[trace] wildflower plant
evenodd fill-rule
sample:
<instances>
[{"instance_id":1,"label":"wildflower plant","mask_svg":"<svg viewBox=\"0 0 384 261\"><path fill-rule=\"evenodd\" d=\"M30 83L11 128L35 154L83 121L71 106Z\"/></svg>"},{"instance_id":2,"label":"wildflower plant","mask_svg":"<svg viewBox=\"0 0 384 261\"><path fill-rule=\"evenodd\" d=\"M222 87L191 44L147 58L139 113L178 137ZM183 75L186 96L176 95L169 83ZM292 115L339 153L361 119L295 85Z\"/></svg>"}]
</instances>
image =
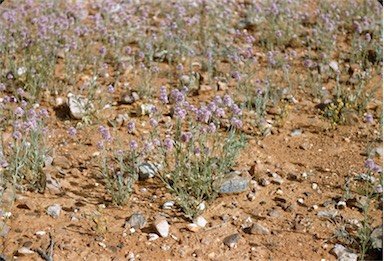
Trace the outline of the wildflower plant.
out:
<instances>
[{"instance_id":1,"label":"wildflower plant","mask_svg":"<svg viewBox=\"0 0 384 261\"><path fill-rule=\"evenodd\" d=\"M218 196L221 182L230 171L238 154L244 145L244 138L239 132L242 126L242 122L240 118L242 114L241 110L227 94L223 99L217 95L213 101L198 108L185 101L185 94L176 89L171 92L171 98L174 102L172 106L174 113L174 127L169 135L163 138L159 145L159 135L154 128L150 137L156 137L151 142L157 145L159 160L164 163L164 168L160 176L166 187L176 198L180 206L188 218L193 218L203 210L202 203L209 204ZM225 116L228 116L230 120L227 126L223 126ZM166 101L164 94L165 89L162 89L160 95L161 100ZM221 132L220 127L227 127L227 132Z\"/></svg>"},{"instance_id":2,"label":"wildflower plant","mask_svg":"<svg viewBox=\"0 0 384 261\"><path fill-rule=\"evenodd\" d=\"M108 128L99 125L98 130L101 136L101 140L98 142L97 146L100 150L101 165L104 178L106 182L106 186L107 192L111 195L113 203L119 206L127 204L132 191L132 186L137 179L138 175L138 166L140 163L141 156L139 151L138 144L135 140L131 139L129 142L129 146L126 150L113 148L113 142L114 140ZM134 132L135 126L132 121L127 124L128 133Z\"/></svg>"}]
</instances>

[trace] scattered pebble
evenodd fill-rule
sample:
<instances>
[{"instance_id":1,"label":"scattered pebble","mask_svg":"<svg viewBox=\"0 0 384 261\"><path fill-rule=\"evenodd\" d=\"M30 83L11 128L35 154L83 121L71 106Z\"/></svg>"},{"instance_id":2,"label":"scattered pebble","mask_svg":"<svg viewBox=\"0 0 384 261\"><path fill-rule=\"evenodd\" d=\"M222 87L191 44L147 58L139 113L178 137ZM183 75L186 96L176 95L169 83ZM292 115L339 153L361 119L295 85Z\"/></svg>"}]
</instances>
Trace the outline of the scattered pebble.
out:
<instances>
[{"instance_id":1,"label":"scattered pebble","mask_svg":"<svg viewBox=\"0 0 384 261\"><path fill-rule=\"evenodd\" d=\"M47 210L47 214L54 218L57 218L60 214L61 210L61 206L57 204L50 206Z\"/></svg>"},{"instance_id":2,"label":"scattered pebble","mask_svg":"<svg viewBox=\"0 0 384 261\"><path fill-rule=\"evenodd\" d=\"M128 104L128 105L132 104L140 99L140 98L137 92L132 90L129 90L121 96L120 101L121 104Z\"/></svg>"},{"instance_id":3,"label":"scattered pebble","mask_svg":"<svg viewBox=\"0 0 384 261\"><path fill-rule=\"evenodd\" d=\"M262 186L266 187L266 186L270 185L270 181L266 179L263 178L259 180L259 184Z\"/></svg>"},{"instance_id":4,"label":"scattered pebble","mask_svg":"<svg viewBox=\"0 0 384 261\"><path fill-rule=\"evenodd\" d=\"M164 209L170 209L174 206L175 202L173 201L167 201L169 202L165 202L162 207Z\"/></svg>"},{"instance_id":5,"label":"scattered pebble","mask_svg":"<svg viewBox=\"0 0 384 261\"><path fill-rule=\"evenodd\" d=\"M196 233L201 231L202 229L202 227L194 223L191 223L187 225L187 229L192 232Z\"/></svg>"},{"instance_id":6,"label":"scattered pebble","mask_svg":"<svg viewBox=\"0 0 384 261\"><path fill-rule=\"evenodd\" d=\"M35 234L38 236L42 236L46 235L46 232L44 231L37 231Z\"/></svg>"},{"instance_id":7,"label":"scattered pebble","mask_svg":"<svg viewBox=\"0 0 384 261\"><path fill-rule=\"evenodd\" d=\"M336 211L321 211L317 213L317 216L322 217L333 217L337 216L338 212Z\"/></svg>"},{"instance_id":8,"label":"scattered pebble","mask_svg":"<svg viewBox=\"0 0 384 261\"><path fill-rule=\"evenodd\" d=\"M270 234L270 231L262 225L259 223L253 223L251 227L244 229L244 233L245 232L249 234L260 235L265 235Z\"/></svg>"},{"instance_id":9,"label":"scattered pebble","mask_svg":"<svg viewBox=\"0 0 384 261\"><path fill-rule=\"evenodd\" d=\"M235 193L243 192L249 189L249 180L236 175L231 175L231 176L225 179L224 179L220 185L220 193L224 194Z\"/></svg>"},{"instance_id":10,"label":"scattered pebble","mask_svg":"<svg viewBox=\"0 0 384 261\"><path fill-rule=\"evenodd\" d=\"M339 71L338 64L336 61L332 60L329 64L330 68L336 73L340 72Z\"/></svg>"},{"instance_id":11,"label":"scattered pebble","mask_svg":"<svg viewBox=\"0 0 384 261\"><path fill-rule=\"evenodd\" d=\"M358 255L354 253L353 252L342 245L338 244L335 244L335 245L331 251L331 254L335 255L338 259L338 261L357 261Z\"/></svg>"},{"instance_id":12,"label":"scattered pebble","mask_svg":"<svg viewBox=\"0 0 384 261\"><path fill-rule=\"evenodd\" d=\"M302 130L298 129L296 129L290 133L291 138L292 137L297 136L301 134L302 134Z\"/></svg>"},{"instance_id":13,"label":"scattered pebble","mask_svg":"<svg viewBox=\"0 0 384 261\"><path fill-rule=\"evenodd\" d=\"M336 206L337 209L345 209L346 207L346 202L342 201L339 201Z\"/></svg>"},{"instance_id":14,"label":"scattered pebble","mask_svg":"<svg viewBox=\"0 0 384 261\"><path fill-rule=\"evenodd\" d=\"M22 256L25 255L34 254L35 252L31 250L30 249L25 247L20 247L22 248L18 249L17 254Z\"/></svg>"},{"instance_id":15,"label":"scattered pebble","mask_svg":"<svg viewBox=\"0 0 384 261\"><path fill-rule=\"evenodd\" d=\"M148 240L151 241L157 240L159 237L160 236L154 233L149 233L148 236Z\"/></svg>"},{"instance_id":16,"label":"scattered pebble","mask_svg":"<svg viewBox=\"0 0 384 261\"><path fill-rule=\"evenodd\" d=\"M129 219L125 224L125 227L140 228L146 227L147 221L144 215L139 212L135 212L137 213L132 214Z\"/></svg>"},{"instance_id":17,"label":"scattered pebble","mask_svg":"<svg viewBox=\"0 0 384 261\"><path fill-rule=\"evenodd\" d=\"M247 195L247 199L250 201L252 201L256 199L256 196L254 192L249 192Z\"/></svg>"},{"instance_id":18,"label":"scattered pebble","mask_svg":"<svg viewBox=\"0 0 384 261\"><path fill-rule=\"evenodd\" d=\"M150 162L143 162L139 167L139 180L147 180L145 179L153 178L158 172L158 166Z\"/></svg>"},{"instance_id":19,"label":"scattered pebble","mask_svg":"<svg viewBox=\"0 0 384 261\"><path fill-rule=\"evenodd\" d=\"M237 244L241 237L239 233L235 233L235 234L230 235L224 238L223 243L227 246L231 248L235 248L237 245Z\"/></svg>"},{"instance_id":20,"label":"scattered pebble","mask_svg":"<svg viewBox=\"0 0 384 261\"><path fill-rule=\"evenodd\" d=\"M318 188L318 184L316 183L312 183L312 189L315 190Z\"/></svg>"},{"instance_id":21,"label":"scattered pebble","mask_svg":"<svg viewBox=\"0 0 384 261\"><path fill-rule=\"evenodd\" d=\"M284 183L284 179L276 173L272 173L272 182L280 185Z\"/></svg>"},{"instance_id":22,"label":"scattered pebble","mask_svg":"<svg viewBox=\"0 0 384 261\"><path fill-rule=\"evenodd\" d=\"M194 221L195 224L201 227L205 227L208 222L207 221L203 216L198 216Z\"/></svg>"},{"instance_id":23,"label":"scattered pebble","mask_svg":"<svg viewBox=\"0 0 384 261\"><path fill-rule=\"evenodd\" d=\"M90 101L85 97L81 95L77 95L75 94L69 93L67 97L67 104L69 108L70 111L70 115L75 119L80 120L85 116L94 110L94 106L91 101Z\"/></svg>"},{"instance_id":24,"label":"scattered pebble","mask_svg":"<svg viewBox=\"0 0 384 261\"><path fill-rule=\"evenodd\" d=\"M168 236L170 227L168 223L165 219L162 219L155 221L154 225L156 230L161 237L166 237Z\"/></svg>"},{"instance_id":25,"label":"scattered pebble","mask_svg":"<svg viewBox=\"0 0 384 261\"><path fill-rule=\"evenodd\" d=\"M372 244L372 248L382 250L383 244L383 227L381 226L377 226L372 232L370 236Z\"/></svg>"}]
</instances>

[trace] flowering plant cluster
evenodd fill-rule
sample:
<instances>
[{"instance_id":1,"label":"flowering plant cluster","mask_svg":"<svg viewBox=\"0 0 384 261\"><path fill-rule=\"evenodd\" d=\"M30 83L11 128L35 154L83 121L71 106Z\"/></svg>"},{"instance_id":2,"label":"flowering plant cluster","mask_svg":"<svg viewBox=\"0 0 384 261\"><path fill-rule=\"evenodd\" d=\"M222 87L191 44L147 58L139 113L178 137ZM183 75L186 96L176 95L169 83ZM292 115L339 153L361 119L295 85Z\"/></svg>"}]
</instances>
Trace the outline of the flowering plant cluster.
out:
<instances>
[{"instance_id":1,"label":"flowering plant cluster","mask_svg":"<svg viewBox=\"0 0 384 261\"><path fill-rule=\"evenodd\" d=\"M241 115L242 111L228 94L223 97L217 96L210 102L198 108L186 101L187 87L180 91L176 89L172 90L168 98L166 88L162 87L160 91L160 99L164 105L171 101L171 110L173 110L174 126L165 137L161 137L155 127L159 119L151 118L153 128L151 133L152 143L157 148L158 154L157 159L165 166L160 176L169 191L174 194L187 217L192 218L201 212L203 204L209 204L218 196L220 183L227 173L229 173L236 157L244 145L244 137L238 132L242 127ZM221 131L221 128L226 128L226 131Z\"/></svg>"}]
</instances>

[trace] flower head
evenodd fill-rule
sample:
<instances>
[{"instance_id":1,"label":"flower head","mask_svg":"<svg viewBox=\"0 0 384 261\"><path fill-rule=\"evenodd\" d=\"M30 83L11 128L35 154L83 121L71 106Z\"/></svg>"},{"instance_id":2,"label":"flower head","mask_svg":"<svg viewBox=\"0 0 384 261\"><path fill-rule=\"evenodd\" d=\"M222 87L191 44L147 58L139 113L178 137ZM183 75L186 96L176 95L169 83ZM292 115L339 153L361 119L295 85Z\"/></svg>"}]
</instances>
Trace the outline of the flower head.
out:
<instances>
[{"instance_id":1,"label":"flower head","mask_svg":"<svg viewBox=\"0 0 384 261\"><path fill-rule=\"evenodd\" d=\"M135 130L135 122L131 120L131 121L128 122L127 127L128 133L133 133Z\"/></svg>"},{"instance_id":2,"label":"flower head","mask_svg":"<svg viewBox=\"0 0 384 261\"><path fill-rule=\"evenodd\" d=\"M164 141L164 148L169 151L172 150L174 142L172 139L168 138L167 137Z\"/></svg>"}]
</instances>

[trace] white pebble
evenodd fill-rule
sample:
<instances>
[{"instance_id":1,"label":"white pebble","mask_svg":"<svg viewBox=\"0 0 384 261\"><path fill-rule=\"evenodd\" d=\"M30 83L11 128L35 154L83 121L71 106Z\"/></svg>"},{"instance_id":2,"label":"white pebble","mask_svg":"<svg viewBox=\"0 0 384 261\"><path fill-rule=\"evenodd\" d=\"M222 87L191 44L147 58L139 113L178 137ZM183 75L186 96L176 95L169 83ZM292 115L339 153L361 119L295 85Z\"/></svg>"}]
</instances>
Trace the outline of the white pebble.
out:
<instances>
[{"instance_id":1,"label":"white pebble","mask_svg":"<svg viewBox=\"0 0 384 261\"><path fill-rule=\"evenodd\" d=\"M315 190L316 190L318 186L317 183L312 183L312 189Z\"/></svg>"},{"instance_id":2,"label":"white pebble","mask_svg":"<svg viewBox=\"0 0 384 261\"><path fill-rule=\"evenodd\" d=\"M298 198L297 202L300 204L304 204L304 199L302 198Z\"/></svg>"}]
</instances>

